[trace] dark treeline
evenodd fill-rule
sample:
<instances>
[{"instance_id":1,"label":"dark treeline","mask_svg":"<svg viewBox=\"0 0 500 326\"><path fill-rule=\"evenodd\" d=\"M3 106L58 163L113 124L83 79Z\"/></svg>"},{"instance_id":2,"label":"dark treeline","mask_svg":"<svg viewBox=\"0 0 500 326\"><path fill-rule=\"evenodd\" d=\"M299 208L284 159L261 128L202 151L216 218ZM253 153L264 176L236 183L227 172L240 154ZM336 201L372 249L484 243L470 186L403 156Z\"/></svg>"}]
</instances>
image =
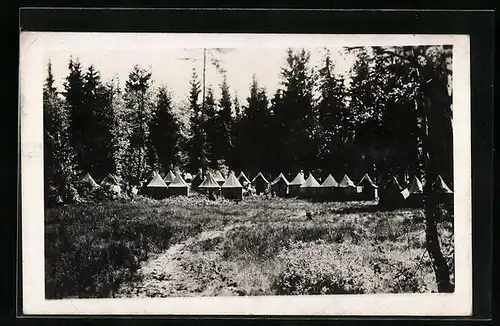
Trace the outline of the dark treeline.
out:
<instances>
[{"instance_id":1,"label":"dark treeline","mask_svg":"<svg viewBox=\"0 0 500 326\"><path fill-rule=\"evenodd\" d=\"M175 169L197 173L198 168L242 170L248 175L255 175L259 170L272 178L282 172L289 176L303 170L323 179L330 172L337 179L346 173L356 180L367 172L380 183L394 175L402 180L415 174L422 179L432 178L425 172L424 143L427 135L432 137L426 151L434 157L434 170L452 184L451 93L448 89L451 75L451 46L420 46L416 47L371 47L344 49L356 53L356 60L348 75L349 83L334 72L334 63L328 50L318 68L311 68L309 51L302 49L296 50L288 49L280 77L280 88L273 94L268 94L254 75L245 103L240 103L232 93L224 75L219 98L215 98L213 86L207 86L203 102L201 81L197 72L193 70L186 107L174 108L170 91L164 86L154 87L152 83L153 72L138 66L133 67L122 89L118 80L102 81L96 66L82 67L77 59L70 58L63 92L59 94L55 88L50 63L44 90L46 183L47 197L69 200L76 195L73 185L79 174L88 172L98 181L110 173L120 176L126 185L136 185L154 170L163 173ZM181 122L180 111L188 112L188 124Z\"/></svg>"}]
</instances>

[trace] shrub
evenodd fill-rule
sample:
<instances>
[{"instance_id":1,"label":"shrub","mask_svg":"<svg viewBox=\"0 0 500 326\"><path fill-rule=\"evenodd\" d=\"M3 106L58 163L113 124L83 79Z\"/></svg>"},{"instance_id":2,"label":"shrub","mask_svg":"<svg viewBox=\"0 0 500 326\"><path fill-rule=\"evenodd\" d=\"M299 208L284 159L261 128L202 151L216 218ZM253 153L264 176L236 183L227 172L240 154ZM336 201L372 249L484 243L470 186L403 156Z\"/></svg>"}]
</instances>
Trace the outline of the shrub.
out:
<instances>
[{"instance_id":1,"label":"shrub","mask_svg":"<svg viewBox=\"0 0 500 326\"><path fill-rule=\"evenodd\" d=\"M362 256L343 245L330 245L323 243L317 244L311 243L307 244L299 243L290 249L284 250L278 255L278 259L284 262L284 266L275 278L272 284L272 289L279 295L302 295L325 294L357 294L369 292L369 288L365 283L366 280L371 278L370 270L364 267L362 263Z\"/></svg>"}]
</instances>

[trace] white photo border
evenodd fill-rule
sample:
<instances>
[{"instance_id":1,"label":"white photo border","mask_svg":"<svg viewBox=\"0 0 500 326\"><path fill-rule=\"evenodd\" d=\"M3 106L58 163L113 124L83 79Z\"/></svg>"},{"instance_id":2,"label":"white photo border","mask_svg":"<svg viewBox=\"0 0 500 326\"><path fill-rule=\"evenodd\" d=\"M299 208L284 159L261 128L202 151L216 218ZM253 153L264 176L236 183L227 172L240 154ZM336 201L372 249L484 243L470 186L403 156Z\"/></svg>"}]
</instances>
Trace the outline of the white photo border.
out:
<instances>
[{"instance_id":1,"label":"white photo border","mask_svg":"<svg viewBox=\"0 0 500 326\"><path fill-rule=\"evenodd\" d=\"M373 316L470 316L472 312L472 225L471 194L470 46L469 35L437 35L295 34L251 34L101 33L31 32L20 32L20 93L21 149L22 261L22 313L26 315L262 315ZM130 39L134 39L135 47L149 52L161 48L176 48L229 47L233 48L256 47L283 48L290 47L434 45L453 45L453 117L455 252L455 293L332 295L239 297L216 297L129 299L80 299L46 300L44 270L43 127L42 86L46 75L45 53L51 51L86 48L91 44L99 46L99 51L114 50L127 50L124 44L130 44Z\"/></svg>"}]
</instances>

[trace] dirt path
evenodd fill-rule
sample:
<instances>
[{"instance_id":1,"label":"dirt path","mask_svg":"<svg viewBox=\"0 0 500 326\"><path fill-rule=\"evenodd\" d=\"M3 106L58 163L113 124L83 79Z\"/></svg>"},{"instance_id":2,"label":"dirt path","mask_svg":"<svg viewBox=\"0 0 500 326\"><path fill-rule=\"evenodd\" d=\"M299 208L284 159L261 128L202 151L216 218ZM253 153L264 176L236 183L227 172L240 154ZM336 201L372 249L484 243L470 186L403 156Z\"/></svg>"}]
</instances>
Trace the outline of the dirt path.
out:
<instances>
[{"instance_id":1,"label":"dirt path","mask_svg":"<svg viewBox=\"0 0 500 326\"><path fill-rule=\"evenodd\" d=\"M119 290L117 296L120 297L168 297L199 296L206 295L206 284L200 284L200 281L188 273L182 266L182 262L188 259L191 254L189 250L189 246L197 242L212 239L223 236L226 232L235 227L237 225L231 225L221 230L214 230L202 232L197 236L188 239L172 246L163 253L149 260L144 262L138 272L143 278L140 283L130 284L123 284Z\"/></svg>"}]
</instances>

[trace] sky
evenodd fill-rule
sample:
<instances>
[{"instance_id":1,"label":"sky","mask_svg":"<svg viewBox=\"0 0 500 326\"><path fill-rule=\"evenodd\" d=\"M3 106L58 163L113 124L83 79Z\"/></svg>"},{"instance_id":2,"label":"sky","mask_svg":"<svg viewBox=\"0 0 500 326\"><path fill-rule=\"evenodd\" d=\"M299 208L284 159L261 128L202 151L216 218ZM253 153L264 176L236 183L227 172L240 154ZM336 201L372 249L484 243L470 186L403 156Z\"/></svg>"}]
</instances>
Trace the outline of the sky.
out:
<instances>
[{"instance_id":1,"label":"sky","mask_svg":"<svg viewBox=\"0 0 500 326\"><path fill-rule=\"evenodd\" d=\"M175 102L180 105L187 101L192 71L194 67L201 80L203 65L203 48L176 49L172 48L151 50L134 48L128 49L111 49L107 50L86 48L88 49L72 49L53 51L48 52L46 61L50 60L52 64L52 69L58 89L62 91L64 78L69 74L68 65L70 56L79 59L84 69L93 64L101 74L101 78L105 81L118 77L123 87L133 66L137 64L142 67L151 69L154 86L164 85L169 89ZM227 81L232 95L237 96L240 104L246 104L246 100L252 80L252 75L255 74L260 86L265 87L270 99L279 86L280 78L280 70L286 62L286 47L276 48L225 48L222 53L211 48L207 49L206 86L212 86L217 99L220 95L220 85L222 81L222 77L214 65L210 63L210 58L215 57L221 62L221 66L226 70ZM342 47L329 47L331 57L335 63L335 71L339 74L345 74L350 68L354 60L353 55L344 53ZM311 53L311 66L316 67L321 64L325 51L324 47L305 48Z\"/></svg>"},{"instance_id":2,"label":"sky","mask_svg":"<svg viewBox=\"0 0 500 326\"><path fill-rule=\"evenodd\" d=\"M25 32L21 39L21 50L25 53L32 51L44 51L38 57L46 64L50 60L58 88L62 91L62 83L68 74L68 63L70 56L79 59L85 69L92 64L99 70L104 81L108 81L114 77L118 77L123 87L133 66L137 64L142 67L151 69L155 87L166 85L171 93L175 104L186 103L193 66L201 79L203 63L203 48L207 48L209 56L215 53L214 48L224 49L223 53L216 54L226 72L231 95L237 95L240 103L244 106L254 73L260 85L266 88L269 99L273 96L280 83L280 68L284 67L287 47L307 49L311 54L311 66L316 67L321 64L325 49L329 49L337 73L343 75L348 72L355 60L354 54L345 53L344 47L349 46L385 45L454 44L453 35L364 35L320 34L202 34L180 33L71 33L65 32L55 33L43 32L31 33ZM222 78L213 65L207 63L206 81L214 90L215 97L219 98ZM194 59L189 61L181 59L187 57Z\"/></svg>"}]
</instances>

